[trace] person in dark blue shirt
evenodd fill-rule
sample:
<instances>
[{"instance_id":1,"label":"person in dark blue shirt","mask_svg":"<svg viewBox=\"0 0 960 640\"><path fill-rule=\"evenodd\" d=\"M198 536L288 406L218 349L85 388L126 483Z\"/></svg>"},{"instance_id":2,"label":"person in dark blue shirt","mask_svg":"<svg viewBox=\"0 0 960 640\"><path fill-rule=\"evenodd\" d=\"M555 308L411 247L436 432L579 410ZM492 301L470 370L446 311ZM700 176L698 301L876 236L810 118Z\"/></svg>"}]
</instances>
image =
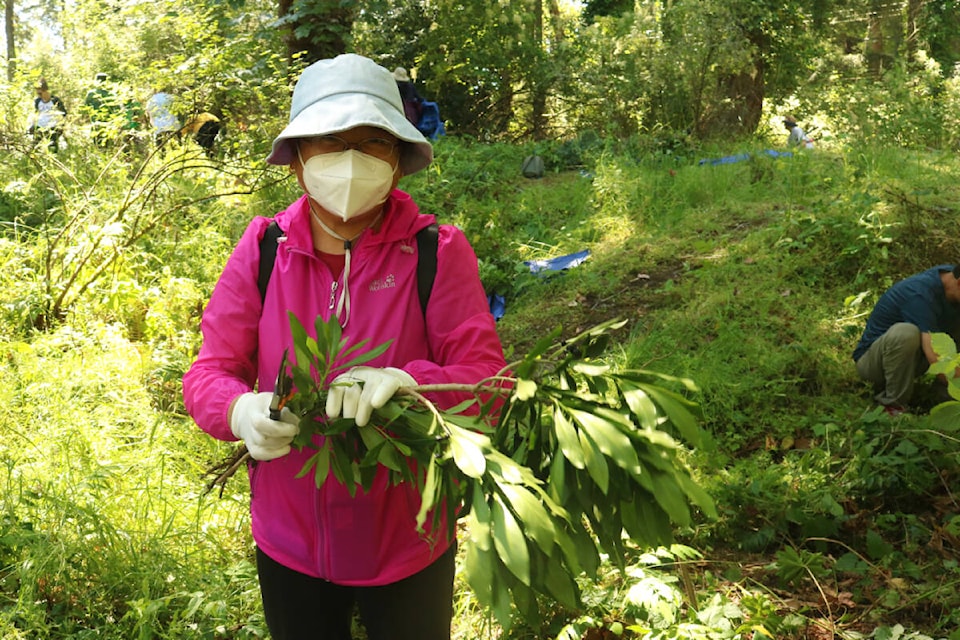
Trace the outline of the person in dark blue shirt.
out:
<instances>
[{"instance_id":1,"label":"person in dark blue shirt","mask_svg":"<svg viewBox=\"0 0 960 640\"><path fill-rule=\"evenodd\" d=\"M883 406L888 414L897 415L904 412L912 397L915 382L939 357L932 347L931 333L947 333L956 340L960 334L960 265L939 265L896 283L880 297L867 321L865 330L853 354L859 376L874 385L876 401Z\"/></svg>"}]
</instances>

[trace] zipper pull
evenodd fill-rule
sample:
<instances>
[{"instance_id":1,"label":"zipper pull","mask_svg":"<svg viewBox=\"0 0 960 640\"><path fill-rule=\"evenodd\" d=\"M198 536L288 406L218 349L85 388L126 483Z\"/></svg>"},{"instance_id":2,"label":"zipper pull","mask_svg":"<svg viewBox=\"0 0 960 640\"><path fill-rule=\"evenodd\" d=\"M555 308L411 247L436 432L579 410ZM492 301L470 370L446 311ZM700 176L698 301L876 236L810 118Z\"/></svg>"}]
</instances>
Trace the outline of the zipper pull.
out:
<instances>
[{"instance_id":1,"label":"zipper pull","mask_svg":"<svg viewBox=\"0 0 960 640\"><path fill-rule=\"evenodd\" d=\"M335 300L336 292L338 288L338 281L333 281L331 287L329 309L332 310L335 308Z\"/></svg>"}]
</instances>

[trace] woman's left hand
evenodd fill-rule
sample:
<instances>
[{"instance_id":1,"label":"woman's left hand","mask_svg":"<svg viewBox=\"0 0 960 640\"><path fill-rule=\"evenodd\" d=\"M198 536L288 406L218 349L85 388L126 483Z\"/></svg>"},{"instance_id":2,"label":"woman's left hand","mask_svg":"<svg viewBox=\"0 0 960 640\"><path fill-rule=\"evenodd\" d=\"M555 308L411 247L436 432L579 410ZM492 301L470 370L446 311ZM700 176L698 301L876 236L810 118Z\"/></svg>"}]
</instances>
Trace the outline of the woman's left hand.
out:
<instances>
[{"instance_id":1,"label":"woman's left hand","mask_svg":"<svg viewBox=\"0 0 960 640\"><path fill-rule=\"evenodd\" d=\"M400 388L417 386L416 380L403 370L391 367L383 368L376 368L359 366L351 369L335 378L328 391L326 409L327 416L334 419L342 414L342 418L353 418L358 426L366 426L374 409L384 406Z\"/></svg>"}]
</instances>

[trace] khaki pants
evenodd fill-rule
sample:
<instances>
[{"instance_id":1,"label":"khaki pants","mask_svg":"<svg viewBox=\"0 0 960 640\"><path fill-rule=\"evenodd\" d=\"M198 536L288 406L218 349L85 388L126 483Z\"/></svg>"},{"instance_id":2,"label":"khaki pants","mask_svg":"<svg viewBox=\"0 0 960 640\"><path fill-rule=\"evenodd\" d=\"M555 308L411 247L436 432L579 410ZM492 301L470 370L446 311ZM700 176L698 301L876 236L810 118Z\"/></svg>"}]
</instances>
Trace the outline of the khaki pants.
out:
<instances>
[{"instance_id":1,"label":"khaki pants","mask_svg":"<svg viewBox=\"0 0 960 640\"><path fill-rule=\"evenodd\" d=\"M929 364L922 350L920 329L911 323L897 323L871 345L869 349L856 363L857 371L861 378L873 384L876 392L874 397L881 405L907 405L911 398L916 379L928 370Z\"/></svg>"}]
</instances>

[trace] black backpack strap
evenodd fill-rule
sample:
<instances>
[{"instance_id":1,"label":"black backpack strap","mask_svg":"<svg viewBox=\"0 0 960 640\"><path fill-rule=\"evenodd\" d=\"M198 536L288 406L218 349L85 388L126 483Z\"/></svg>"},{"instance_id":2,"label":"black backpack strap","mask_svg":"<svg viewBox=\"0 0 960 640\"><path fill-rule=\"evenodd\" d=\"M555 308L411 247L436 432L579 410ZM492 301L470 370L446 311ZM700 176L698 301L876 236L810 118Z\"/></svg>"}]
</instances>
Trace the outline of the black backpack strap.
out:
<instances>
[{"instance_id":1,"label":"black backpack strap","mask_svg":"<svg viewBox=\"0 0 960 640\"><path fill-rule=\"evenodd\" d=\"M421 309L425 316L427 306L435 278L437 267L437 255L439 230L438 225L434 223L422 229L416 234L418 249L417 280L418 293ZM260 257L258 279L258 287L262 302L265 297L267 286L271 277L277 250L277 240L284 234L275 221L270 223L260 241Z\"/></svg>"},{"instance_id":2,"label":"black backpack strap","mask_svg":"<svg viewBox=\"0 0 960 640\"><path fill-rule=\"evenodd\" d=\"M418 293L421 308L425 318L427 306L431 293L437 270L437 258L439 227L434 223L422 229L416 234L418 250L417 279Z\"/></svg>"},{"instance_id":3,"label":"black backpack strap","mask_svg":"<svg viewBox=\"0 0 960 640\"><path fill-rule=\"evenodd\" d=\"M278 240L283 234L283 232L274 220L267 228L259 244L260 252L260 256L258 278L258 287L262 303L265 298L266 291L273 269L277 252Z\"/></svg>"}]
</instances>

